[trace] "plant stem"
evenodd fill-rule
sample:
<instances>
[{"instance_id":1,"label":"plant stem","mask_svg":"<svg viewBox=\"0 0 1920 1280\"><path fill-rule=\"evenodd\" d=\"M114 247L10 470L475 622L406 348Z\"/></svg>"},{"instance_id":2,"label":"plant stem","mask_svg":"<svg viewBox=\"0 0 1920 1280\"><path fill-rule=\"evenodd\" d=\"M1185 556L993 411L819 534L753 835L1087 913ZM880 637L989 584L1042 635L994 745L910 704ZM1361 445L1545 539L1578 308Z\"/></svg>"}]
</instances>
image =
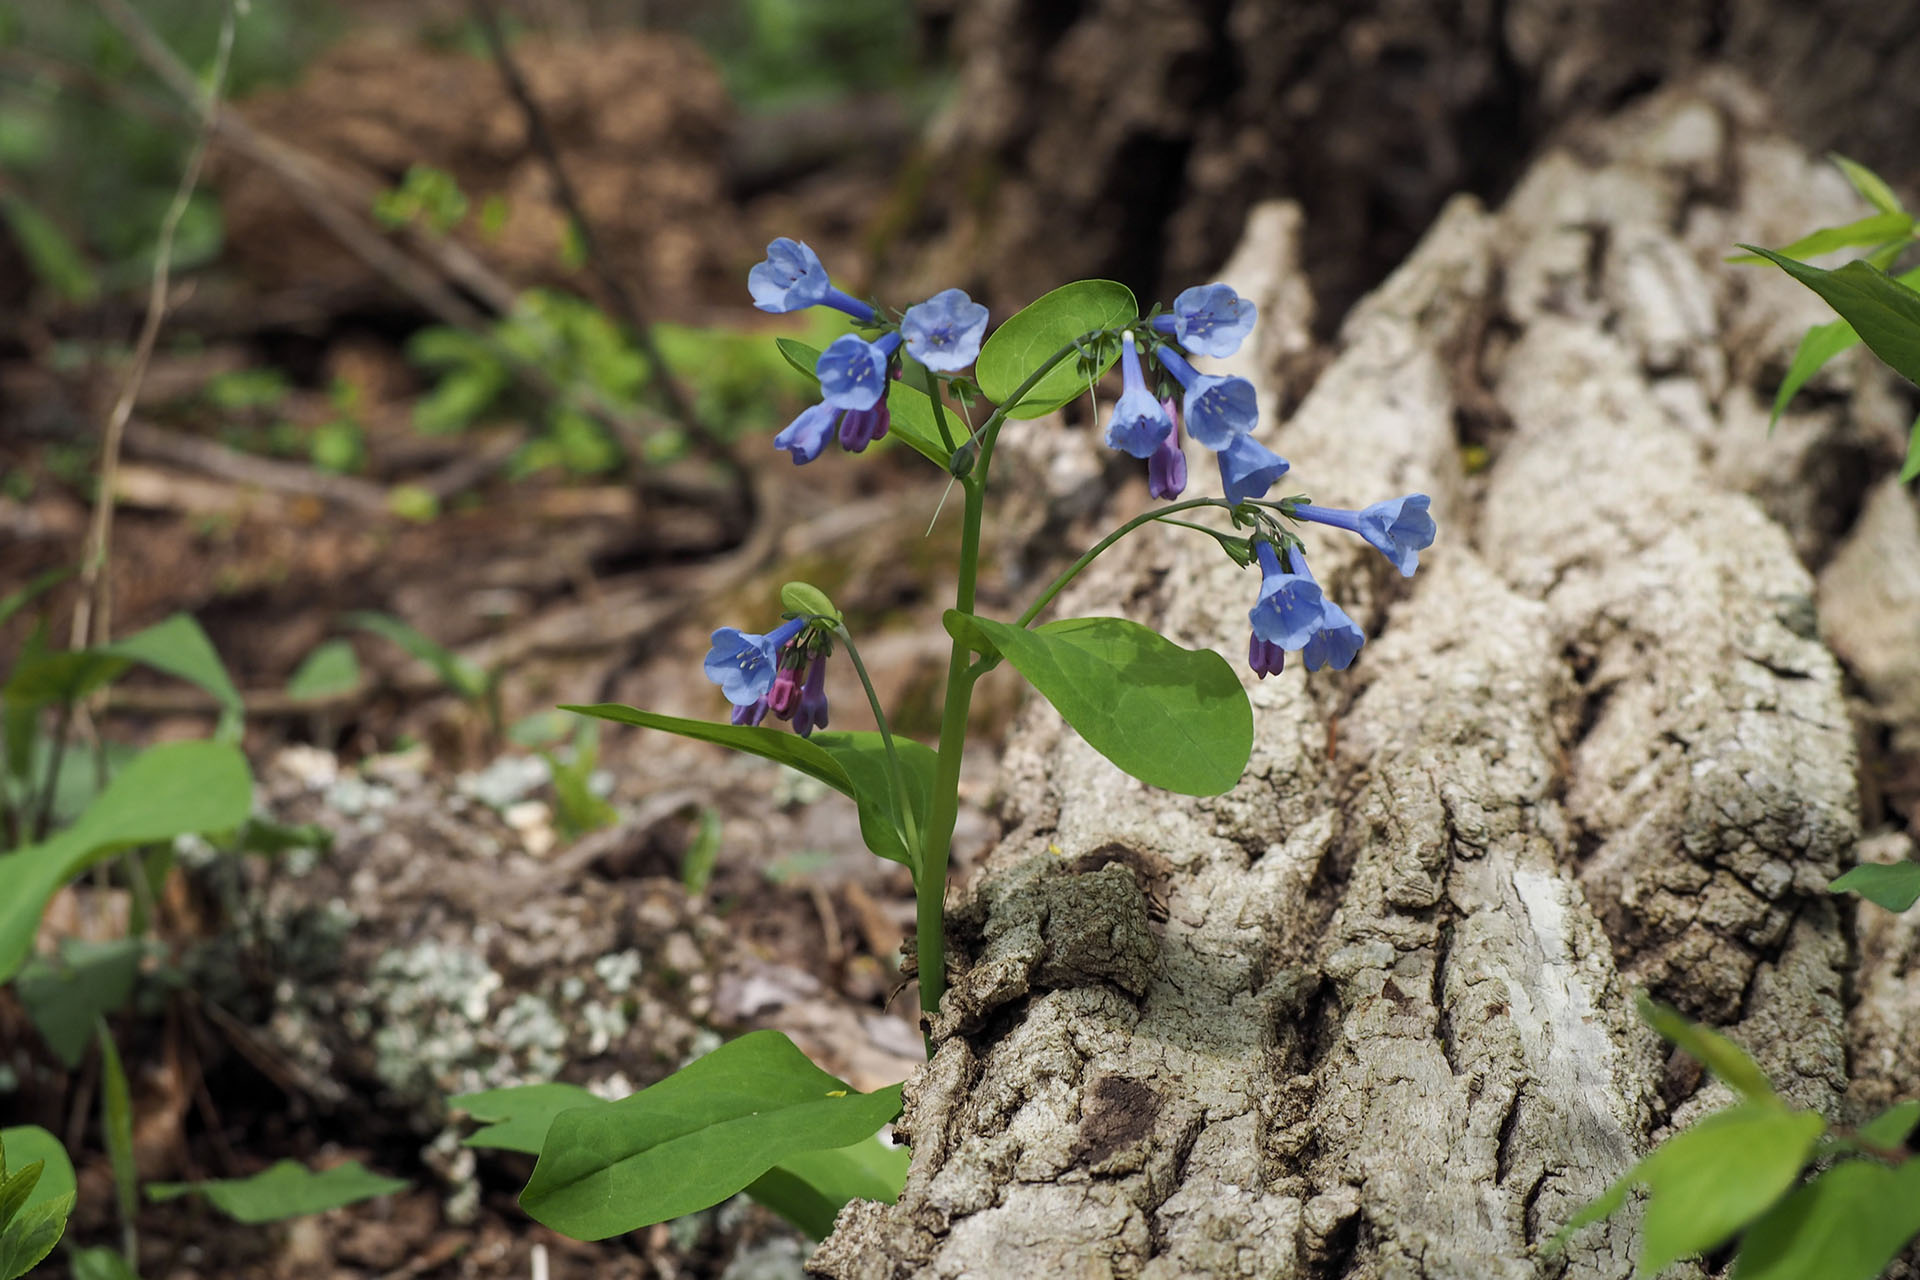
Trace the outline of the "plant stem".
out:
<instances>
[{"instance_id":1,"label":"plant stem","mask_svg":"<svg viewBox=\"0 0 1920 1280\"><path fill-rule=\"evenodd\" d=\"M1024 397L1060 362L1081 349L1081 344L1089 335L1083 335L1059 349L1042 362L1026 380L1022 382L982 425L969 436L967 443L981 442L981 449L978 469L981 476L985 475L999 430L1011 409L1018 406ZM961 611L971 612L970 604Z\"/></svg>"},{"instance_id":2,"label":"plant stem","mask_svg":"<svg viewBox=\"0 0 1920 1280\"><path fill-rule=\"evenodd\" d=\"M902 769L889 723L857 648L844 624L835 623L832 629L844 647L866 694L886 751L896 810L904 827L899 833L916 862L914 869L918 875L920 855L919 834Z\"/></svg>"},{"instance_id":3,"label":"plant stem","mask_svg":"<svg viewBox=\"0 0 1920 1280\"><path fill-rule=\"evenodd\" d=\"M1229 507L1223 500L1210 498L1187 500L1140 514L1117 528L1087 551L1050 583L1020 617L1015 625L1022 627L1029 626L1055 597L1062 590L1097 557L1125 536L1146 524L1179 511L1207 507Z\"/></svg>"},{"instance_id":4,"label":"plant stem","mask_svg":"<svg viewBox=\"0 0 1920 1280\"><path fill-rule=\"evenodd\" d=\"M938 751L938 761L916 891L917 959L921 1009L931 1021L945 992L944 900L952 834L957 817L959 780L974 678L968 670L969 649L957 638L952 644ZM962 544L955 604L956 612L971 613L974 607L986 476L984 472L962 480L965 495Z\"/></svg>"}]
</instances>

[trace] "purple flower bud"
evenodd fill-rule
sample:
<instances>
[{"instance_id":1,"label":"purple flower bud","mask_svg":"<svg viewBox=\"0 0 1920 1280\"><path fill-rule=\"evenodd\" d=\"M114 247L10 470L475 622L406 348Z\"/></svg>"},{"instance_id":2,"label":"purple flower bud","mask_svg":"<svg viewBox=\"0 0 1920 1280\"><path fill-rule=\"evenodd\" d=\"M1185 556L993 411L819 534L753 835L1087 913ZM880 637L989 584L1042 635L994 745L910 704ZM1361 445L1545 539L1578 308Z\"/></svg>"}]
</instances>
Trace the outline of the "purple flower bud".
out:
<instances>
[{"instance_id":1,"label":"purple flower bud","mask_svg":"<svg viewBox=\"0 0 1920 1280\"><path fill-rule=\"evenodd\" d=\"M1180 441L1179 414L1174 401L1170 398L1160 402L1173 425L1173 430L1162 440L1149 460L1149 475L1148 488L1151 497L1164 500L1175 500L1183 492L1187 482L1187 463Z\"/></svg>"},{"instance_id":2,"label":"purple flower bud","mask_svg":"<svg viewBox=\"0 0 1920 1280\"><path fill-rule=\"evenodd\" d=\"M1318 671L1324 666L1330 666L1337 670L1347 670L1364 643L1365 637L1358 625L1335 602L1323 601L1324 611L1321 625L1303 646L1302 659L1308 671Z\"/></svg>"},{"instance_id":3,"label":"purple flower bud","mask_svg":"<svg viewBox=\"0 0 1920 1280\"><path fill-rule=\"evenodd\" d=\"M951 287L907 309L902 318L901 329L907 351L926 368L943 372L959 372L977 359L989 314L987 307L973 302L964 291Z\"/></svg>"},{"instance_id":4,"label":"purple flower bud","mask_svg":"<svg viewBox=\"0 0 1920 1280\"><path fill-rule=\"evenodd\" d=\"M832 434L834 424L841 411L821 402L805 410L774 438L774 447L789 450L795 464L804 464L818 457Z\"/></svg>"},{"instance_id":5,"label":"purple flower bud","mask_svg":"<svg viewBox=\"0 0 1920 1280\"><path fill-rule=\"evenodd\" d=\"M732 725L752 727L758 726L765 718L769 710L767 699L763 698L751 704L733 707L730 718Z\"/></svg>"},{"instance_id":6,"label":"purple flower bud","mask_svg":"<svg viewBox=\"0 0 1920 1280\"><path fill-rule=\"evenodd\" d=\"M1280 646L1262 638L1257 633L1250 636L1248 663L1250 670L1263 679L1269 675L1279 675L1284 669L1285 650Z\"/></svg>"},{"instance_id":7,"label":"purple flower bud","mask_svg":"<svg viewBox=\"0 0 1920 1280\"><path fill-rule=\"evenodd\" d=\"M1323 625L1325 597L1307 567L1304 556L1298 549L1291 551L1292 571L1284 570L1271 543L1262 540L1254 545L1262 569L1263 579L1256 605L1250 610L1249 617L1255 636L1285 649L1301 649Z\"/></svg>"},{"instance_id":8,"label":"purple flower bud","mask_svg":"<svg viewBox=\"0 0 1920 1280\"><path fill-rule=\"evenodd\" d=\"M1172 334L1189 352L1219 358L1234 355L1258 318L1255 304L1240 297L1231 287L1221 283L1190 287L1176 297L1171 313L1154 317L1153 326L1157 331Z\"/></svg>"},{"instance_id":9,"label":"purple flower bud","mask_svg":"<svg viewBox=\"0 0 1920 1280\"><path fill-rule=\"evenodd\" d=\"M1263 497L1274 483L1290 469L1288 461L1247 436L1240 436L1217 454L1224 496L1232 504Z\"/></svg>"},{"instance_id":10,"label":"purple flower bud","mask_svg":"<svg viewBox=\"0 0 1920 1280\"><path fill-rule=\"evenodd\" d=\"M871 409L847 411L841 420L838 433L839 442L845 451L859 454L870 444L886 435L890 424L890 412L885 397Z\"/></svg>"},{"instance_id":11,"label":"purple flower bud","mask_svg":"<svg viewBox=\"0 0 1920 1280\"><path fill-rule=\"evenodd\" d=\"M1116 404L1106 430L1106 445L1142 459L1151 457L1159 445L1173 430L1172 422L1160 403L1146 387L1140 359L1130 330L1122 338L1123 391Z\"/></svg>"},{"instance_id":12,"label":"purple flower bud","mask_svg":"<svg viewBox=\"0 0 1920 1280\"><path fill-rule=\"evenodd\" d=\"M1257 396L1251 383L1238 376L1225 377L1202 374L1169 346L1157 348L1156 358L1185 390L1183 409L1187 429L1203 446L1218 451L1226 449L1236 438L1243 437L1255 427L1258 413Z\"/></svg>"},{"instance_id":13,"label":"purple flower bud","mask_svg":"<svg viewBox=\"0 0 1920 1280\"><path fill-rule=\"evenodd\" d=\"M821 384L825 403L839 409L858 410L871 408L880 401L887 388L887 370L891 355L901 342L900 333L892 332L871 343L853 334L843 335L828 346L817 361L816 372Z\"/></svg>"},{"instance_id":14,"label":"purple flower bud","mask_svg":"<svg viewBox=\"0 0 1920 1280\"><path fill-rule=\"evenodd\" d=\"M765 700L774 715L783 720L790 719L799 698L799 680L796 668L786 665L781 665Z\"/></svg>"},{"instance_id":15,"label":"purple flower bud","mask_svg":"<svg viewBox=\"0 0 1920 1280\"><path fill-rule=\"evenodd\" d=\"M774 684L779 651L805 627L805 620L793 619L768 634L745 633L727 626L712 633L712 646L705 658L704 667L707 677L720 686L728 701L736 707L750 706L766 696Z\"/></svg>"},{"instance_id":16,"label":"purple flower bud","mask_svg":"<svg viewBox=\"0 0 1920 1280\"><path fill-rule=\"evenodd\" d=\"M769 243L766 259L752 268L749 274L749 289L757 308L770 313L786 313L821 304L832 306L852 316L860 323L871 323L876 316L872 307L832 286L826 270L815 252L806 244L781 236Z\"/></svg>"},{"instance_id":17,"label":"purple flower bud","mask_svg":"<svg viewBox=\"0 0 1920 1280\"><path fill-rule=\"evenodd\" d=\"M810 736L815 729L826 728L828 724L828 703L824 688L826 657L821 653L814 658L792 719L793 730L804 737Z\"/></svg>"},{"instance_id":18,"label":"purple flower bud","mask_svg":"<svg viewBox=\"0 0 1920 1280\"><path fill-rule=\"evenodd\" d=\"M1360 511L1325 508L1302 504L1292 509L1296 517L1357 533L1389 559L1403 576L1410 577L1417 571L1419 551L1431 546L1436 534L1436 525L1429 513L1430 499L1426 494L1412 494L1404 497L1375 503Z\"/></svg>"}]
</instances>

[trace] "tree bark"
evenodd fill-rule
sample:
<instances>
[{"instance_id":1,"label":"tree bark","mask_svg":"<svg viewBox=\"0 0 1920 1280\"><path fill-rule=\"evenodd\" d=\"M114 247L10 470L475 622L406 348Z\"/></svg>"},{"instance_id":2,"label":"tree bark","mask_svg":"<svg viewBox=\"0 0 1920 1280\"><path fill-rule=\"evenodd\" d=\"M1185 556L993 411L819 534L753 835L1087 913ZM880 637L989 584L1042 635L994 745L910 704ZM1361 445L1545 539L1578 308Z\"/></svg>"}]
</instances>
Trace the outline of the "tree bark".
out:
<instances>
[{"instance_id":1,"label":"tree bark","mask_svg":"<svg viewBox=\"0 0 1920 1280\"><path fill-rule=\"evenodd\" d=\"M1034 280L1110 274L1151 292L1213 270L1258 200L1297 199L1308 215L1307 273L1334 317L1395 266L1453 193L1501 199L1544 140L1568 123L1711 64L1733 67L1768 89L1790 133L1816 152L1833 147L1882 170L1899 187L1920 181L1911 124L1920 108L1920 8L1862 0L1454 0L921 0L928 12L952 11L961 90L937 137L924 206L947 224L946 251L930 257L918 236L909 255L931 289L966 280L999 310L1032 296Z\"/></svg>"},{"instance_id":2,"label":"tree bark","mask_svg":"<svg viewBox=\"0 0 1920 1280\"><path fill-rule=\"evenodd\" d=\"M1315 572L1372 637L1352 670L1246 682L1257 712L1253 763L1236 790L1200 801L1149 790L1116 771L1035 700L1003 761L1002 838L950 920L956 968L931 1063L910 1082L903 1126L915 1154L900 1203L851 1205L810 1267L842 1280L913 1276L1626 1277L1638 1238L1633 1210L1579 1233L1558 1262L1538 1246L1664 1135L1731 1099L1637 1021L1631 992L1642 986L1743 1043L1793 1101L1842 1118L1919 1089L1915 929L1825 892L1861 846L1857 747L1837 661L1820 634L1854 626L1835 600L1920 623L1920 602L1866 601L1844 575L1816 589L1814 571L1836 557L1872 478L1891 470L1904 421L1877 368L1844 364L1812 403L1768 436L1766 404L1800 330L1830 316L1784 276L1721 263L1734 240L1772 243L1858 214L1843 182L1766 128L1753 93L1718 77L1657 95L1535 159L1501 211L1453 199L1404 264L1345 319L1332 357L1291 420L1260 435L1294 462L1286 490L1347 507L1414 490L1430 493L1441 534L1410 583L1357 540L1312 538ZM1155 526L1096 564L1059 603L1060 615L1122 613L1242 663L1254 582L1203 539ZM1289 319L1275 304L1300 290L1298 218L1263 208L1223 277L1262 304L1262 347L1241 357L1273 422ZM1920 551L1910 494L1894 491L1875 545ZM1920 656L1882 647L1908 691ZM1906 837L1880 834L1874 856L1901 856Z\"/></svg>"}]
</instances>

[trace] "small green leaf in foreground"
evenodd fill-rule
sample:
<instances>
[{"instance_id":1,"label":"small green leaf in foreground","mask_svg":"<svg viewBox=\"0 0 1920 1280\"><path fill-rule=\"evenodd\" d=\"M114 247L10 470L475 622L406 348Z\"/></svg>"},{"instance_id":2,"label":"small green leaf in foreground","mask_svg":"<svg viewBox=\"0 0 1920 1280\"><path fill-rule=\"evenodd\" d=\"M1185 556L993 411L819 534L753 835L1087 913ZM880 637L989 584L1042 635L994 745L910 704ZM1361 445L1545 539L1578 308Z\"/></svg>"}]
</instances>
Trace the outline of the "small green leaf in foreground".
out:
<instances>
[{"instance_id":1,"label":"small green leaf in foreground","mask_svg":"<svg viewBox=\"0 0 1920 1280\"><path fill-rule=\"evenodd\" d=\"M1642 1017L1655 1031L1706 1066L1717 1076L1750 1101L1762 1101L1776 1097L1764 1073L1745 1051L1721 1033L1693 1023L1670 1006L1650 1000L1643 992L1638 995L1638 1006Z\"/></svg>"},{"instance_id":2,"label":"small green leaf in foreground","mask_svg":"<svg viewBox=\"0 0 1920 1280\"><path fill-rule=\"evenodd\" d=\"M1881 359L1907 380L1920 385L1920 293L1864 262L1852 262L1829 272L1776 252L1748 245L1741 246L1770 260L1819 295L1854 328L1866 345Z\"/></svg>"},{"instance_id":3,"label":"small green leaf in foreground","mask_svg":"<svg viewBox=\"0 0 1920 1280\"><path fill-rule=\"evenodd\" d=\"M377 1175L353 1160L318 1173L285 1159L249 1178L182 1183L149 1183L145 1189L150 1201L162 1202L190 1194L203 1194L213 1205L238 1222L256 1224L327 1211L370 1198L404 1190L410 1185L404 1180Z\"/></svg>"},{"instance_id":4,"label":"small green leaf in foreground","mask_svg":"<svg viewBox=\"0 0 1920 1280\"><path fill-rule=\"evenodd\" d=\"M350 693L360 684L361 672L352 644L344 639L334 638L322 642L309 652L287 682L286 691L289 697L304 700L321 700Z\"/></svg>"},{"instance_id":5,"label":"small green leaf in foreground","mask_svg":"<svg viewBox=\"0 0 1920 1280\"><path fill-rule=\"evenodd\" d=\"M38 1126L29 1125L0 1129L0 1151L4 1151L7 1169L16 1169L37 1161L43 1165L42 1174L26 1203L28 1207L73 1193L76 1189L75 1171L63 1145L51 1132Z\"/></svg>"},{"instance_id":6,"label":"small green leaf in foreground","mask_svg":"<svg viewBox=\"0 0 1920 1280\"><path fill-rule=\"evenodd\" d=\"M1791 1194L1759 1220L1744 1236L1732 1280L1874 1280L1920 1229L1920 1160L1909 1160L1897 1169L1872 1161L1854 1160L1837 1164Z\"/></svg>"},{"instance_id":7,"label":"small green leaf in foreground","mask_svg":"<svg viewBox=\"0 0 1920 1280\"><path fill-rule=\"evenodd\" d=\"M74 1203L74 1192L68 1192L52 1200L32 1203L20 1211L0 1236L0 1280L14 1280L27 1274L50 1253L62 1236Z\"/></svg>"},{"instance_id":8,"label":"small green leaf in foreground","mask_svg":"<svg viewBox=\"0 0 1920 1280\"><path fill-rule=\"evenodd\" d=\"M1920 1120L1920 1100L1907 1100L1890 1106L1879 1115L1855 1131L1855 1139L1861 1143L1885 1151L1892 1151L1904 1144Z\"/></svg>"},{"instance_id":9,"label":"small green leaf in foreground","mask_svg":"<svg viewBox=\"0 0 1920 1280\"><path fill-rule=\"evenodd\" d=\"M1908 860L1889 864L1862 863L1830 882L1829 891L1835 893L1852 891L1890 911L1903 912L1920 900L1920 862Z\"/></svg>"},{"instance_id":10,"label":"small green leaf in foreground","mask_svg":"<svg viewBox=\"0 0 1920 1280\"><path fill-rule=\"evenodd\" d=\"M1772 1102L1747 1102L1712 1115L1666 1141L1576 1217L1555 1238L1555 1247L1573 1232L1618 1210L1633 1185L1645 1185L1650 1195L1636 1277L1652 1277L1679 1258L1715 1248L1760 1215L1791 1187L1826 1125L1818 1114L1792 1111Z\"/></svg>"},{"instance_id":11,"label":"small green leaf in foreground","mask_svg":"<svg viewBox=\"0 0 1920 1280\"><path fill-rule=\"evenodd\" d=\"M779 1163L801 1152L844 1147L874 1134L900 1111L899 1085L862 1095L817 1067L781 1033L758 1030L722 1046L659 1083L615 1104L564 1111L554 1118L537 1165L520 1204L541 1223L579 1239L601 1239L709 1207L742 1190Z\"/></svg>"}]
</instances>

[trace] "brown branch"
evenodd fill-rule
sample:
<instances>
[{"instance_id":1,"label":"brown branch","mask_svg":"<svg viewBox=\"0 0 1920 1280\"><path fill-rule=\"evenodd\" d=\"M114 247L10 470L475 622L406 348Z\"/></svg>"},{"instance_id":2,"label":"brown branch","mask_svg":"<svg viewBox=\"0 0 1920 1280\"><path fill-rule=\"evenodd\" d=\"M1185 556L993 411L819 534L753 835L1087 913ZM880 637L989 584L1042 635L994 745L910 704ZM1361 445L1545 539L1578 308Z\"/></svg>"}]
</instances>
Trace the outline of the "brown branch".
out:
<instances>
[{"instance_id":1,"label":"brown branch","mask_svg":"<svg viewBox=\"0 0 1920 1280\"><path fill-rule=\"evenodd\" d=\"M691 446L713 457L721 454L711 436L703 428L695 408L676 381L654 337L652 323L633 294L613 269L577 196L543 112L512 57L492 0L470 0L470 6L506 89L523 115L529 143L548 172L556 201L580 239L587 260L615 308L657 373L657 382L670 413L686 431Z\"/></svg>"},{"instance_id":2,"label":"brown branch","mask_svg":"<svg viewBox=\"0 0 1920 1280\"><path fill-rule=\"evenodd\" d=\"M106 425L95 505L84 554L71 638L72 648L85 649L96 634L102 644L111 637L111 576L103 572L111 548L115 486L123 435L149 364L166 311L175 236L202 172L229 67L237 17L235 0L229 0L223 12L211 85L204 90L189 75L190 99L198 104L202 121L172 201L162 221L156 247L146 311L128 372ZM105 7L124 6L124 0L99 0Z\"/></svg>"}]
</instances>

